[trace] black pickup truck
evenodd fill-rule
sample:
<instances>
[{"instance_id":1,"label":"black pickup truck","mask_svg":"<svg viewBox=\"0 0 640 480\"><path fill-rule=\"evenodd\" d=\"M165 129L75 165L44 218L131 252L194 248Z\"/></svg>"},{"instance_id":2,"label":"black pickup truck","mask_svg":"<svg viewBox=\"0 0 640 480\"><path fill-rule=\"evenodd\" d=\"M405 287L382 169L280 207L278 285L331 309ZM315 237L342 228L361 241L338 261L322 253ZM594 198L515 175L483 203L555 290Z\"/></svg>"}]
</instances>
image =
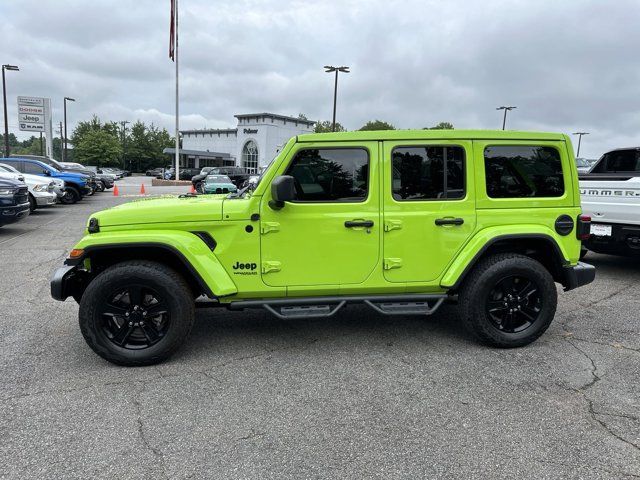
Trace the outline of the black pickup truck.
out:
<instances>
[{"instance_id":1,"label":"black pickup truck","mask_svg":"<svg viewBox=\"0 0 640 480\"><path fill-rule=\"evenodd\" d=\"M0 178L0 226L7 224L13 223L29 215L30 211L28 188L24 182L6 178Z\"/></svg>"},{"instance_id":2,"label":"black pickup truck","mask_svg":"<svg viewBox=\"0 0 640 480\"><path fill-rule=\"evenodd\" d=\"M198 192L202 192L202 183L207 175L224 175L228 176L234 185L238 188L242 188L250 176L243 167L237 167L230 166L226 167L203 167L199 174L194 176L191 180L194 187Z\"/></svg>"}]
</instances>

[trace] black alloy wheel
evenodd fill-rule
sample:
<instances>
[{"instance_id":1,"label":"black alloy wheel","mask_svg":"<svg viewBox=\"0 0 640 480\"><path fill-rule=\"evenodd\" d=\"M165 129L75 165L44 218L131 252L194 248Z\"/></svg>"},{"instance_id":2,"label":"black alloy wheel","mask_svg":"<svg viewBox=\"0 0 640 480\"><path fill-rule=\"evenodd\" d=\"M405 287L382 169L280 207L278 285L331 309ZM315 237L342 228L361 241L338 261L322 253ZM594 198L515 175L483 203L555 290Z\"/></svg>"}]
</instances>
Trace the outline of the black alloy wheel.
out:
<instances>
[{"instance_id":1,"label":"black alloy wheel","mask_svg":"<svg viewBox=\"0 0 640 480\"><path fill-rule=\"evenodd\" d=\"M119 289L109 294L98 308L102 316L102 333L115 345L122 348L136 350L148 348L159 342L167 333L170 327L171 321L170 311L164 299L156 290L142 285L130 285L123 289Z\"/></svg>"},{"instance_id":2,"label":"black alloy wheel","mask_svg":"<svg viewBox=\"0 0 640 480\"><path fill-rule=\"evenodd\" d=\"M533 280L521 275L511 275L500 279L489 293L485 307L487 315L492 325L499 330L506 333L515 333L520 332L530 327L539 319L543 305L539 287Z\"/></svg>"}]
</instances>

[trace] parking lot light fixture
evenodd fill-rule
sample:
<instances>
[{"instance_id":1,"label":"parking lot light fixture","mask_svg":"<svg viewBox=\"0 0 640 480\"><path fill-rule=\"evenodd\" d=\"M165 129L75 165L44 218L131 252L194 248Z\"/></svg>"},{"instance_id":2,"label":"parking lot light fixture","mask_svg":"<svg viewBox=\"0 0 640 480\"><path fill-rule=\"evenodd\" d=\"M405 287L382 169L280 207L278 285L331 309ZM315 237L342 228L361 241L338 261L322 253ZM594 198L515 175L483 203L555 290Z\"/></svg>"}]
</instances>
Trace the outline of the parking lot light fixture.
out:
<instances>
[{"instance_id":1,"label":"parking lot light fixture","mask_svg":"<svg viewBox=\"0 0 640 480\"><path fill-rule=\"evenodd\" d=\"M574 132L573 135L578 135L578 143L576 155L576 158L579 158L581 142L581 139L583 135L587 135L590 133L588 132Z\"/></svg>"},{"instance_id":2,"label":"parking lot light fixture","mask_svg":"<svg viewBox=\"0 0 640 480\"><path fill-rule=\"evenodd\" d=\"M64 97L64 151L64 156L63 160L66 161L68 157L67 156L67 111L66 102L68 101L75 102L75 99L70 97Z\"/></svg>"},{"instance_id":3,"label":"parking lot light fixture","mask_svg":"<svg viewBox=\"0 0 640 480\"><path fill-rule=\"evenodd\" d=\"M339 72L346 73L350 73L348 66L343 66L337 67L325 65L324 67L326 73L331 73L335 72L334 94L333 111L332 132L335 132L336 122L336 110L337 92L338 74Z\"/></svg>"},{"instance_id":4,"label":"parking lot light fixture","mask_svg":"<svg viewBox=\"0 0 640 480\"><path fill-rule=\"evenodd\" d=\"M504 110L503 122L502 126L502 130L505 130L507 113L509 111L518 108L515 106L499 106L501 107L497 107L496 110Z\"/></svg>"},{"instance_id":5,"label":"parking lot light fixture","mask_svg":"<svg viewBox=\"0 0 640 480\"><path fill-rule=\"evenodd\" d=\"M5 70L15 71L19 71L19 67L15 65L3 64L2 67L2 73L3 95L4 119L4 144L5 148L4 155L9 158L10 152L8 130L7 100L6 97L6 91Z\"/></svg>"}]
</instances>

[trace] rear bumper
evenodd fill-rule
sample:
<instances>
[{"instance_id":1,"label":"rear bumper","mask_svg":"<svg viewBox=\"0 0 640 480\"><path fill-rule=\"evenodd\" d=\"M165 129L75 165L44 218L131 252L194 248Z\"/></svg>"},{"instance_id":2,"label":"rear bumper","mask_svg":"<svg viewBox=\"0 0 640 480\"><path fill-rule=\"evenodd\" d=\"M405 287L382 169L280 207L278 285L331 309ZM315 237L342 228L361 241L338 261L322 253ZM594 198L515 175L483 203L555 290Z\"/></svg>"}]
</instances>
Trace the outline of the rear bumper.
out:
<instances>
[{"instance_id":1,"label":"rear bumper","mask_svg":"<svg viewBox=\"0 0 640 480\"><path fill-rule=\"evenodd\" d=\"M564 268L565 282L565 291L571 290L591 283L595 278L596 270L594 266L583 262L578 262L577 266L566 267Z\"/></svg>"},{"instance_id":2,"label":"rear bumper","mask_svg":"<svg viewBox=\"0 0 640 480\"><path fill-rule=\"evenodd\" d=\"M63 301L70 295L65 287L68 279L73 275L73 271L76 267L74 266L66 265L56 269L54 272L50 282L51 294L52 298L56 300Z\"/></svg>"}]
</instances>

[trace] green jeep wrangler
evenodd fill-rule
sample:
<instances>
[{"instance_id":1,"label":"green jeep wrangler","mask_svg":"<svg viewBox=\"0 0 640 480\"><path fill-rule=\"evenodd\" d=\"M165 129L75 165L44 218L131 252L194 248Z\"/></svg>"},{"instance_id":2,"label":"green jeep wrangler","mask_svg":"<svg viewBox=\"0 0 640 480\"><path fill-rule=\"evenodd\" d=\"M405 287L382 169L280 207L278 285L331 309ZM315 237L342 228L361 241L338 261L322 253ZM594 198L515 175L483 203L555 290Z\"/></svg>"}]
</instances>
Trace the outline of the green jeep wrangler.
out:
<instances>
[{"instance_id":1,"label":"green jeep wrangler","mask_svg":"<svg viewBox=\"0 0 640 480\"><path fill-rule=\"evenodd\" d=\"M347 304L365 304L379 313L392 315L431 314L445 302L459 302L464 323L482 342L495 347L519 347L536 340L548 327L556 312L558 282L567 290L592 282L596 269L579 261L582 238L589 235L590 218L581 214L577 172L570 139L564 134L491 131L412 131L408 130L300 135L290 140L262 175L257 185L225 196L184 195L131 202L94 214L88 222L86 233L51 279L52 298L64 300L71 295L79 304L80 331L92 349L107 360L122 365L147 365L167 359L185 340L192 328L196 304L240 310L260 307L283 319L330 317Z\"/></svg>"}]
</instances>

